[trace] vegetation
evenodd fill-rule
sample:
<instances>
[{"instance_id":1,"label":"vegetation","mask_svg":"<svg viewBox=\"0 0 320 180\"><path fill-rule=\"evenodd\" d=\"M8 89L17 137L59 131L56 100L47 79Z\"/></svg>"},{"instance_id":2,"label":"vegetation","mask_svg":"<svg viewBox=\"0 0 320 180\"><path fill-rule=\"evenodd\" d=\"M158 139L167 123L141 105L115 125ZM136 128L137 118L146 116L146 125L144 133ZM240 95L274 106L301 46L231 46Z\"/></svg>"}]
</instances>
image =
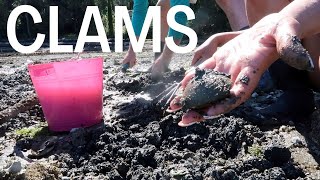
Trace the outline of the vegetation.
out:
<instances>
[{"instance_id":1,"label":"vegetation","mask_svg":"<svg viewBox=\"0 0 320 180\"><path fill-rule=\"evenodd\" d=\"M20 137L25 137L34 138L38 136L43 135L49 134L49 132L48 127L36 126L37 127L33 127L23 128L21 129L16 131L16 135L18 135Z\"/></svg>"},{"instance_id":2,"label":"vegetation","mask_svg":"<svg viewBox=\"0 0 320 180\"><path fill-rule=\"evenodd\" d=\"M263 155L262 147L258 145L254 145L256 144L252 145L251 147L248 147L248 153L253 156L260 157L264 156Z\"/></svg>"},{"instance_id":3,"label":"vegetation","mask_svg":"<svg viewBox=\"0 0 320 180\"><path fill-rule=\"evenodd\" d=\"M17 22L17 35L19 39L33 39L37 33L41 33L48 34L49 28L49 6L59 6L59 37L73 37L79 33L85 11L87 6L99 6L100 11L106 30L108 37L112 37L114 34L114 6L121 5L128 6L128 9L132 9L133 5L132 0L66 0L62 1L52 0L0 0L0 41L7 39L6 27L9 14L16 7L22 5L30 5L36 8L40 12L43 22L35 25L32 20L31 16L25 13L20 16ZM227 20L222 10L216 5L215 1L198 0L197 4L191 6L196 13L197 20L190 24L198 33L202 33L212 34L224 30L228 30ZM92 23L89 33L95 35L96 31ZM157 1L155 0L149 0L150 5L155 5Z\"/></svg>"}]
</instances>

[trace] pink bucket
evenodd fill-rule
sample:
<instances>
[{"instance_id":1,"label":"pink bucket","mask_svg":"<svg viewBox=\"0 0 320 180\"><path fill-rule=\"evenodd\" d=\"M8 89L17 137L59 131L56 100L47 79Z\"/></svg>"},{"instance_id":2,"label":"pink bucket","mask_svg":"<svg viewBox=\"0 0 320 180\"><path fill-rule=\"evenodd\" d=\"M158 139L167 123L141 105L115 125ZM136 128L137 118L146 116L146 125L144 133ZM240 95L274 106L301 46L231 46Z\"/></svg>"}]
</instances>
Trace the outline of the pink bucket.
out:
<instances>
[{"instance_id":1,"label":"pink bucket","mask_svg":"<svg viewBox=\"0 0 320 180\"><path fill-rule=\"evenodd\" d=\"M94 125L102 121L102 112L103 100L102 96L103 92L103 58L91 58L93 59L72 60L61 62L56 62L44 64L32 65L28 65L29 72L38 97L50 130L58 132L63 131L69 131L73 128L86 127Z\"/></svg>"}]
</instances>

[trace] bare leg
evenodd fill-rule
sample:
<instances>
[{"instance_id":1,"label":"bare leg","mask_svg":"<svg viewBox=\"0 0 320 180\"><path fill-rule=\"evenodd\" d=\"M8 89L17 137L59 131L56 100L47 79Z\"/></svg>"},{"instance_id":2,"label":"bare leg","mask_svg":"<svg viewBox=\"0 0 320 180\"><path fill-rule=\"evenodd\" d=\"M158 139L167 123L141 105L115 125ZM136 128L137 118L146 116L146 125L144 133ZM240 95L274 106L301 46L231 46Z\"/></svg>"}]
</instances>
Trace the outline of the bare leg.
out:
<instances>
[{"instance_id":1,"label":"bare leg","mask_svg":"<svg viewBox=\"0 0 320 180\"><path fill-rule=\"evenodd\" d=\"M155 80L162 76L163 73L168 70L168 67L174 53L165 45L163 51L160 56L156 60L152 67L152 76ZM166 18L161 19L165 21L161 24L165 26L162 30L162 40L164 41L167 36L173 36L174 40L174 42L178 45L180 44L182 36L181 34L177 33L171 29L170 29L168 33L168 26ZM174 6L177 5L189 5L189 0L162 0L165 1L165 6L163 7L168 8L168 9L163 10L162 13L166 13L166 14L162 14L162 17L167 15L169 8ZM176 16L177 23L178 22L182 24L185 24L187 20L184 16L186 16L182 13L178 13ZM166 29L167 31L164 30Z\"/></svg>"},{"instance_id":2,"label":"bare leg","mask_svg":"<svg viewBox=\"0 0 320 180\"><path fill-rule=\"evenodd\" d=\"M155 55L154 60L158 59L162 52L164 51L165 39L167 36L169 28L167 21L167 14L170 8L170 0L159 0L157 4L157 6L160 6L161 8L161 52L156 52Z\"/></svg>"},{"instance_id":3,"label":"bare leg","mask_svg":"<svg viewBox=\"0 0 320 180\"><path fill-rule=\"evenodd\" d=\"M245 5L244 0L216 0L217 3L220 7L225 13L226 14L229 21L231 27L233 31L237 31L247 26L248 26L248 21L246 16Z\"/></svg>"},{"instance_id":4,"label":"bare leg","mask_svg":"<svg viewBox=\"0 0 320 180\"><path fill-rule=\"evenodd\" d=\"M170 8L170 0L159 0L157 4L157 6L160 6L161 8L161 37L162 45L161 50L163 50L164 42L164 40L167 35L169 27L168 26L166 18L168 12ZM136 64L137 60L136 59L136 54L133 49L131 43L130 45L127 53L125 56L123 62L122 60L122 64L129 64L131 68L132 67ZM158 58L161 53L161 52L159 53L155 53L156 58ZM136 38L139 39L138 35Z\"/></svg>"},{"instance_id":5,"label":"bare leg","mask_svg":"<svg viewBox=\"0 0 320 180\"><path fill-rule=\"evenodd\" d=\"M247 16L249 23L250 26L252 26L261 19L267 15L278 12L281 10L290 3L290 0L249 0L245 0L245 4Z\"/></svg>"},{"instance_id":6,"label":"bare leg","mask_svg":"<svg viewBox=\"0 0 320 180\"><path fill-rule=\"evenodd\" d=\"M155 62L152 67L152 76L155 78L161 77L162 73L168 70L168 67L172 58L174 54L174 52L172 51L165 45L162 53L159 57ZM175 39L174 42L178 45L180 44L181 40L179 39Z\"/></svg>"},{"instance_id":7,"label":"bare leg","mask_svg":"<svg viewBox=\"0 0 320 180\"><path fill-rule=\"evenodd\" d=\"M167 14L170 8L170 0L159 0L157 4L157 6L160 6L161 8L161 41L164 42L166 37L167 37L169 27L167 21Z\"/></svg>"}]
</instances>

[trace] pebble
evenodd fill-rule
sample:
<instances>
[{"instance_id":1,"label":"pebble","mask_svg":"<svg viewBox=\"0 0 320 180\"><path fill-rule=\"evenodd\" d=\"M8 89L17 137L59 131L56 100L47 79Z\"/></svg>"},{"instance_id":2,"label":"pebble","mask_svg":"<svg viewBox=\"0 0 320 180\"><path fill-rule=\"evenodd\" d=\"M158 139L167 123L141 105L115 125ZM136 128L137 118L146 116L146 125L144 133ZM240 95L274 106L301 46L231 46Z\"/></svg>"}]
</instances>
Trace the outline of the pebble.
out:
<instances>
[{"instance_id":1,"label":"pebble","mask_svg":"<svg viewBox=\"0 0 320 180\"><path fill-rule=\"evenodd\" d=\"M189 172L187 168L184 168L182 167L178 169L172 169L170 172L170 176L174 178L184 176L188 174L189 174Z\"/></svg>"},{"instance_id":2,"label":"pebble","mask_svg":"<svg viewBox=\"0 0 320 180\"><path fill-rule=\"evenodd\" d=\"M63 180L70 180L72 178L65 176L64 176L60 179Z\"/></svg>"},{"instance_id":3,"label":"pebble","mask_svg":"<svg viewBox=\"0 0 320 180\"><path fill-rule=\"evenodd\" d=\"M290 132L290 131L289 127L288 127L284 125L282 125L279 129L280 132Z\"/></svg>"},{"instance_id":4,"label":"pebble","mask_svg":"<svg viewBox=\"0 0 320 180\"><path fill-rule=\"evenodd\" d=\"M75 128L71 130L70 133L72 141L72 144L77 147L82 146L86 144L85 136L86 134L86 130L83 128Z\"/></svg>"},{"instance_id":5,"label":"pebble","mask_svg":"<svg viewBox=\"0 0 320 180\"><path fill-rule=\"evenodd\" d=\"M274 129L273 131L276 135L277 133L278 135L279 131L278 129Z\"/></svg>"},{"instance_id":6,"label":"pebble","mask_svg":"<svg viewBox=\"0 0 320 180\"><path fill-rule=\"evenodd\" d=\"M264 152L264 157L268 160L274 163L276 166L281 165L282 165L290 160L291 156L291 153L288 148L287 148L282 145L274 145L272 144L267 147Z\"/></svg>"},{"instance_id":7,"label":"pebble","mask_svg":"<svg viewBox=\"0 0 320 180\"><path fill-rule=\"evenodd\" d=\"M255 98L259 96L259 94L255 92L250 96L253 98Z\"/></svg>"},{"instance_id":8,"label":"pebble","mask_svg":"<svg viewBox=\"0 0 320 180\"><path fill-rule=\"evenodd\" d=\"M293 121L289 121L288 123L290 126L294 126L295 125Z\"/></svg>"},{"instance_id":9,"label":"pebble","mask_svg":"<svg viewBox=\"0 0 320 180\"><path fill-rule=\"evenodd\" d=\"M8 170L9 173L15 174L19 173L22 169L22 166L20 161L16 161L12 163Z\"/></svg>"},{"instance_id":10,"label":"pebble","mask_svg":"<svg viewBox=\"0 0 320 180\"><path fill-rule=\"evenodd\" d=\"M296 147L303 147L304 145L301 139L299 138L301 137L292 137L291 141L293 146Z\"/></svg>"}]
</instances>

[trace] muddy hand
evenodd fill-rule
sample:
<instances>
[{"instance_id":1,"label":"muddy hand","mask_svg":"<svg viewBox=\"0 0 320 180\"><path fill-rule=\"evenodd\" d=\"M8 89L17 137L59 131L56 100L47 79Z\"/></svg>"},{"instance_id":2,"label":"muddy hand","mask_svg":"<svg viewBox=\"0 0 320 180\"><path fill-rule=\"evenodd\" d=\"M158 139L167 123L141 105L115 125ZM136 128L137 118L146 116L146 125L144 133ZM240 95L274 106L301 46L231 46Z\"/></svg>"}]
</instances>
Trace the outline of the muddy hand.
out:
<instances>
[{"instance_id":1,"label":"muddy hand","mask_svg":"<svg viewBox=\"0 0 320 180\"><path fill-rule=\"evenodd\" d=\"M280 21L277 25L278 26L277 30L275 34L275 38L277 42L277 50L279 54L281 59L287 63L289 65L297 69L302 70L313 71L314 69L314 65L311 57L307 50L304 48L298 36L299 34L294 30L298 29L299 23L293 19L285 18L284 19Z\"/></svg>"},{"instance_id":2,"label":"muddy hand","mask_svg":"<svg viewBox=\"0 0 320 180\"><path fill-rule=\"evenodd\" d=\"M280 56L277 50L288 46L281 46L283 43L282 39L278 37L279 33L277 33L279 26L276 21L279 17L276 15L269 15L263 19L254 26L240 35L230 41L223 46L209 59L200 65L199 66L200 69L213 69L216 71L223 72L231 75L232 86L230 90L230 97L221 101L202 110L203 113L193 110L188 111L182 118L181 122L178 124L181 126L187 126L205 119L204 116L215 116L226 113L235 108L248 99L257 85L261 76L271 64L277 60ZM183 89L194 76L194 71L185 76L181 83ZM171 109L176 108L177 104L173 103L178 99L173 99L170 105Z\"/></svg>"}]
</instances>

